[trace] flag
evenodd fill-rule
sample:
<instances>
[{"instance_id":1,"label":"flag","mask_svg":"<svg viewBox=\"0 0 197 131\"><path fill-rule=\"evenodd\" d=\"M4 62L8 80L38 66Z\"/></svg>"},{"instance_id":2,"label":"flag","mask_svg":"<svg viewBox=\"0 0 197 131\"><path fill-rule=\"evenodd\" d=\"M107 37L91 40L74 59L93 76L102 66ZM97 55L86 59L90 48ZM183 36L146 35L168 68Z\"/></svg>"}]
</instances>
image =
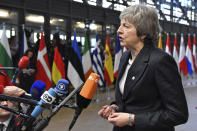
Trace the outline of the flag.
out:
<instances>
[{"instance_id":1,"label":"flag","mask_svg":"<svg viewBox=\"0 0 197 131\"><path fill-rule=\"evenodd\" d=\"M20 53L20 57L22 57L25 52L28 48L27 42L26 35L24 28L23 28L22 41L21 42Z\"/></svg>"},{"instance_id":2,"label":"flag","mask_svg":"<svg viewBox=\"0 0 197 131\"><path fill-rule=\"evenodd\" d=\"M190 34L188 34L188 41L186 49L186 55L187 69L189 74L192 75L192 74L194 70L192 56L191 40Z\"/></svg>"},{"instance_id":3,"label":"flag","mask_svg":"<svg viewBox=\"0 0 197 131\"><path fill-rule=\"evenodd\" d=\"M113 81L114 81L113 70L113 66L111 53L110 48L109 40L109 36L107 35L106 43L105 50L105 54L104 69L104 77L106 81L108 86L112 85Z\"/></svg>"},{"instance_id":4,"label":"flag","mask_svg":"<svg viewBox=\"0 0 197 131\"><path fill-rule=\"evenodd\" d=\"M171 51L170 42L169 34L167 33L166 48L165 51L170 55L171 55Z\"/></svg>"},{"instance_id":5,"label":"flag","mask_svg":"<svg viewBox=\"0 0 197 131\"><path fill-rule=\"evenodd\" d=\"M43 37L43 32L41 32L41 37L39 47L37 61L36 65L37 69L36 75L35 78L36 80L40 80L44 82L45 82L46 86L47 86L47 91L50 87L51 89L51 74L50 67L48 59L47 49L45 44L44 35Z\"/></svg>"},{"instance_id":6,"label":"flag","mask_svg":"<svg viewBox=\"0 0 197 131\"><path fill-rule=\"evenodd\" d=\"M82 54L82 64L85 77L85 79L87 79L91 73L92 71L92 65L90 53L88 46L88 40L86 35L85 37L85 41L84 48Z\"/></svg>"},{"instance_id":7,"label":"flag","mask_svg":"<svg viewBox=\"0 0 197 131\"><path fill-rule=\"evenodd\" d=\"M8 40L6 36L6 31L4 25L3 28L0 44L0 67L11 67L13 66L11 54L9 45ZM1 78L4 83L3 85L8 85L8 82L9 84L13 75L13 71L9 70L4 71L0 70L8 75L4 76L0 75L0 80Z\"/></svg>"},{"instance_id":8,"label":"flag","mask_svg":"<svg viewBox=\"0 0 197 131\"><path fill-rule=\"evenodd\" d=\"M181 34L180 51L179 49L179 64L180 70L184 73L182 74L187 75L188 74L187 65L185 53L185 48L183 34Z\"/></svg>"},{"instance_id":9,"label":"flag","mask_svg":"<svg viewBox=\"0 0 197 131\"><path fill-rule=\"evenodd\" d=\"M74 31L74 39L72 43L72 46L74 50L77 54L77 55L79 59L81 63L82 61L81 53L76 39L76 33Z\"/></svg>"},{"instance_id":10,"label":"flag","mask_svg":"<svg viewBox=\"0 0 197 131\"><path fill-rule=\"evenodd\" d=\"M117 78L118 74L118 68L120 61L120 59L122 55L122 50L120 44L119 36L117 36L117 43L115 56L114 67L114 77Z\"/></svg>"},{"instance_id":11,"label":"flag","mask_svg":"<svg viewBox=\"0 0 197 131\"><path fill-rule=\"evenodd\" d=\"M97 42L96 47L93 51L93 63L92 61L93 65L93 72L99 75L100 76L99 85L100 86L102 86L104 82L104 72L103 65L100 52L99 43L98 39L98 35L96 35L96 44Z\"/></svg>"},{"instance_id":12,"label":"flag","mask_svg":"<svg viewBox=\"0 0 197 131\"><path fill-rule=\"evenodd\" d=\"M66 76L69 80L70 82L73 86L75 88L79 87L80 85L84 83L85 79L83 70L82 63L81 63L77 54L74 49L70 46L65 46L65 60L66 72Z\"/></svg>"},{"instance_id":13,"label":"flag","mask_svg":"<svg viewBox=\"0 0 197 131\"><path fill-rule=\"evenodd\" d=\"M161 33L159 33L159 37L158 48L163 49L162 42Z\"/></svg>"},{"instance_id":14,"label":"flag","mask_svg":"<svg viewBox=\"0 0 197 131\"><path fill-rule=\"evenodd\" d=\"M55 84L57 84L60 79L65 79L65 65L63 61L62 57L59 51L58 52L58 48L56 45L55 49L53 62L52 69L52 79Z\"/></svg>"},{"instance_id":15,"label":"flag","mask_svg":"<svg viewBox=\"0 0 197 131\"><path fill-rule=\"evenodd\" d=\"M173 58L174 58L176 62L178 67L179 67L178 60L178 49L177 40L177 36L175 32L174 44L173 53Z\"/></svg>"},{"instance_id":16,"label":"flag","mask_svg":"<svg viewBox=\"0 0 197 131\"><path fill-rule=\"evenodd\" d=\"M193 38L193 54L192 55L194 68L196 73L197 73L197 62L196 49L196 35L194 33Z\"/></svg>"}]
</instances>

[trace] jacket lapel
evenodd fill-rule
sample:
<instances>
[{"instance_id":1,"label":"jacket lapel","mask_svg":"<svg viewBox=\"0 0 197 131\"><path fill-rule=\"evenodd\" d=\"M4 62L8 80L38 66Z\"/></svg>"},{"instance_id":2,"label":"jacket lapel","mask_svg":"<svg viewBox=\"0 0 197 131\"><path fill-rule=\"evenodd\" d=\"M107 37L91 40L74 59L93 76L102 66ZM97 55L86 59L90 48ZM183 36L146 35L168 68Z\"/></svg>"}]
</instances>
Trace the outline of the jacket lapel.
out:
<instances>
[{"instance_id":1,"label":"jacket lapel","mask_svg":"<svg viewBox=\"0 0 197 131\"><path fill-rule=\"evenodd\" d=\"M125 57L123 59L120 64L118 73L117 82L118 80L118 84L119 82L122 77L122 75L123 75L125 70L128 63L128 61L131 56L131 52L129 51L124 52L126 53Z\"/></svg>"},{"instance_id":2,"label":"jacket lapel","mask_svg":"<svg viewBox=\"0 0 197 131\"><path fill-rule=\"evenodd\" d=\"M120 95L122 99L122 93L121 95L120 90L119 83L121 79L123 74L124 74L126 67L128 63L128 61L131 56L131 52L130 51L126 51L125 54L122 55L126 55L122 58L120 59L122 59L119 65L118 78L117 76L116 84L115 88L116 86L116 92L117 90L116 94L117 92L119 96Z\"/></svg>"},{"instance_id":3,"label":"jacket lapel","mask_svg":"<svg viewBox=\"0 0 197 131\"><path fill-rule=\"evenodd\" d=\"M150 57L151 49L152 46L150 45L145 45L137 56L130 68L128 72L124 88L124 92L123 99L127 99L126 98L128 95L130 91L135 89L135 85L137 82L141 77L145 71L148 65L149 57Z\"/></svg>"}]
</instances>

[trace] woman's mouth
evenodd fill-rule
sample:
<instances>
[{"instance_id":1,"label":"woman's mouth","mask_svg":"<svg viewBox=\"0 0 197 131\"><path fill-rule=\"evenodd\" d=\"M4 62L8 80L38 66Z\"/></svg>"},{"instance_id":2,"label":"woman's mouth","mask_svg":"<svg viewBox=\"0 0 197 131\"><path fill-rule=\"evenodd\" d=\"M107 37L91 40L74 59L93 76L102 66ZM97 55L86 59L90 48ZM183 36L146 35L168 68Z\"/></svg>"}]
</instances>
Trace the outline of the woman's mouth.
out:
<instances>
[{"instance_id":1,"label":"woman's mouth","mask_svg":"<svg viewBox=\"0 0 197 131\"><path fill-rule=\"evenodd\" d=\"M123 38L119 36L119 40L122 41L123 39Z\"/></svg>"}]
</instances>

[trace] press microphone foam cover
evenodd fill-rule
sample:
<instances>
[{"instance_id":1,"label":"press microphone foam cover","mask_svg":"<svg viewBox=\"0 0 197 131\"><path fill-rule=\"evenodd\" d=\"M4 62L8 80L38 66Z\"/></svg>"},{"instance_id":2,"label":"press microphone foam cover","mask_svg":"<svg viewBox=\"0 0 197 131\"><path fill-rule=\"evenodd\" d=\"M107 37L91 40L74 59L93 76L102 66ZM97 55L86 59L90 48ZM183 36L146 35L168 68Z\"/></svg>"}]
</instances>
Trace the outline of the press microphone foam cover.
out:
<instances>
[{"instance_id":1,"label":"press microphone foam cover","mask_svg":"<svg viewBox=\"0 0 197 131\"><path fill-rule=\"evenodd\" d=\"M20 60L18 64L18 67L22 69L27 68L29 63L29 57L25 56L23 56Z\"/></svg>"},{"instance_id":2,"label":"press microphone foam cover","mask_svg":"<svg viewBox=\"0 0 197 131\"><path fill-rule=\"evenodd\" d=\"M100 76L94 73L91 73L84 85L81 91L80 90L80 95L87 99L91 100L93 97L96 91L96 87L97 88L100 77Z\"/></svg>"},{"instance_id":3,"label":"press microphone foam cover","mask_svg":"<svg viewBox=\"0 0 197 131\"><path fill-rule=\"evenodd\" d=\"M30 88L30 93L32 96L32 97L36 98L40 98L42 94L43 94L46 89L46 84L42 81L39 80L35 81L32 85L31 90Z\"/></svg>"},{"instance_id":4,"label":"press microphone foam cover","mask_svg":"<svg viewBox=\"0 0 197 131\"><path fill-rule=\"evenodd\" d=\"M55 90L58 94L63 95L67 95L69 92L69 86L68 88L69 84L69 81L65 79L60 79L57 84L55 88Z\"/></svg>"}]
</instances>

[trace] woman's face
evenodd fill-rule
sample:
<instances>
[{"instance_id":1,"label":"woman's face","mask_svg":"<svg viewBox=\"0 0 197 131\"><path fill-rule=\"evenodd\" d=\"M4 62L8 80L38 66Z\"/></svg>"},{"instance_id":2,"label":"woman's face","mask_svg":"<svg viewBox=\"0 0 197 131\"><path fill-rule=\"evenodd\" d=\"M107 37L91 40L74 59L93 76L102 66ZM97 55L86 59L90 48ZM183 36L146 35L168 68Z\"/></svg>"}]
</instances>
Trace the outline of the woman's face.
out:
<instances>
[{"instance_id":1,"label":"woman's face","mask_svg":"<svg viewBox=\"0 0 197 131\"><path fill-rule=\"evenodd\" d=\"M137 37L137 33L136 29L133 24L131 24L128 20L124 19L120 21L122 22L121 23L119 28L117 32L118 32L121 46L122 46L126 47L130 49L131 48L135 48L135 45L138 44L140 40L138 36Z\"/></svg>"},{"instance_id":2,"label":"woman's face","mask_svg":"<svg viewBox=\"0 0 197 131\"><path fill-rule=\"evenodd\" d=\"M29 51L27 54L28 57L31 58L33 57L33 52Z\"/></svg>"}]
</instances>

